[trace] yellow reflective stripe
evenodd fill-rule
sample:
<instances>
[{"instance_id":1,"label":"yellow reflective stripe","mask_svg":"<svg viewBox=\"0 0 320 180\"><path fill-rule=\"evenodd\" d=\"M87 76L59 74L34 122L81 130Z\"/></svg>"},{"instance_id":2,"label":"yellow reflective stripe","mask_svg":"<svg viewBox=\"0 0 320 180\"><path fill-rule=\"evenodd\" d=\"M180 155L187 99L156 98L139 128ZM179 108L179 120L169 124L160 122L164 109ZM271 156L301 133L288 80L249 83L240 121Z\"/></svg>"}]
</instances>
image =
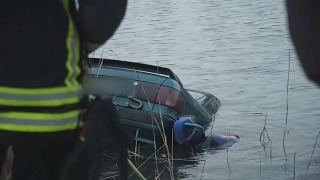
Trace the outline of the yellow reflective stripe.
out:
<instances>
[{"instance_id":1,"label":"yellow reflective stripe","mask_svg":"<svg viewBox=\"0 0 320 180\"><path fill-rule=\"evenodd\" d=\"M0 85L0 93L10 94L25 95L37 95L54 94L65 93L69 92L73 92L78 91L82 89L82 85L76 85L78 86L64 87L58 87L42 88L38 88L34 89L30 88L21 88L5 87L1 87Z\"/></svg>"},{"instance_id":2,"label":"yellow reflective stripe","mask_svg":"<svg viewBox=\"0 0 320 180\"><path fill-rule=\"evenodd\" d=\"M79 84L76 78L79 74L80 75L79 61L80 53L80 45L79 36L71 16L69 10L69 0L62 0L63 5L67 14L69 23L68 25L68 29L69 29L66 41L66 46L68 50L68 54L66 64L66 66L68 70L68 74L65 80L65 84L68 86L74 86Z\"/></svg>"},{"instance_id":3,"label":"yellow reflective stripe","mask_svg":"<svg viewBox=\"0 0 320 180\"><path fill-rule=\"evenodd\" d=\"M60 120L67 119L79 116L83 111L84 110L76 110L72 111L64 113L40 113L22 112L0 112L0 119L2 118L13 119L32 120L37 120L41 121L50 120Z\"/></svg>"},{"instance_id":4,"label":"yellow reflective stripe","mask_svg":"<svg viewBox=\"0 0 320 180\"><path fill-rule=\"evenodd\" d=\"M12 92L11 88L0 88L0 105L7 106L27 106L31 107L38 106L49 107L66 105L78 103L83 95L82 86L79 86L75 88L56 89L48 90L51 88L49 88L45 90L44 89L38 90L40 89L34 90L42 93L36 94L34 94L32 90L28 89L19 89L15 88ZM65 91L66 89L70 90L72 91Z\"/></svg>"},{"instance_id":5,"label":"yellow reflective stripe","mask_svg":"<svg viewBox=\"0 0 320 180\"><path fill-rule=\"evenodd\" d=\"M78 123L69 124L60 126L32 126L20 125L8 124L4 124L0 123L0 130L12 131L21 132L55 132L69 130L73 130L77 128L78 127Z\"/></svg>"},{"instance_id":6,"label":"yellow reflective stripe","mask_svg":"<svg viewBox=\"0 0 320 180\"><path fill-rule=\"evenodd\" d=\"M84 111L80 110L71 111L71 112L55 114L51 113L36 113L14 112L4 112L0 113L0 130L16 131L21 132L51 132L76 129L74 128L78 127L82 127L84 123L79 123L80 114Z\"/></svg>"},{"instance_id":7,"label":"yellow reflective stripe","mask_svg":"<svg viewBox=\"0 0 320 180\"><path fill-rule=\"evenodd\" d=\"M72 97L81 97L82 94L81 91L77 91L79 92L70 92L58 94L52 94L34 95L21 95L2 93L0 91L0 101L1 99L14 100L31 101L36 101L49 100L53 100L66 99Z\"/></svg>"},{"instance_id":8,"label":"yellow reflective stripe","mask_svg":"<svg viewBox=\"0 0 320 180\"><path fill-rule=\"evenodd\" d=\"M63 120L47 120L43 121L39 120L26 120L16 119L0 118L0 124L13 124L17 125L32 126L63 126L75 123L78 123L78 118L76 117L72 117L74 118L71 118Z\"/></svg>"},{"instance_id":9,"label":"yellow reflective stripe","mask_svg":"<svg viewBox=\"0 0 320 180\"><path fill-rule=\"evenodd\" d=\"M8 100L0 99L0 105L7 106L27 106L34 107L39 106L46 107L44 106L49 107L60 106L74 104L78 103L81 100L78 98L66 98L68 99L53 100L35 101L31 101L13 100Z\"/></svg>"}]
</instances>

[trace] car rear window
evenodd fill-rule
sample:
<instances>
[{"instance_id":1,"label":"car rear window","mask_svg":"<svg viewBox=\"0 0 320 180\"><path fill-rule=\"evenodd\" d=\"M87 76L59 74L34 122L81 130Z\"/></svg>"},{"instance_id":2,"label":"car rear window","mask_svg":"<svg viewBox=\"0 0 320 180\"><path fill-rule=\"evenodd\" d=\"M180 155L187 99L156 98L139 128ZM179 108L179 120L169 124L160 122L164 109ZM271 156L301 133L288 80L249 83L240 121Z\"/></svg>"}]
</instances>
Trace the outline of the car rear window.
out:
<instances>
[{"instance_id":1,"label":"car rear window","mask_svg":"<svg viewBox=\"0 0 320 180\"><path fill-rule=\"evenodd\" d=\"M194 99L199 100L197 99L205 98L206 95L200 92L197 92L190 90L187 91L191 94L189 95L192 95Z\"/></svg>"}]
</instances>

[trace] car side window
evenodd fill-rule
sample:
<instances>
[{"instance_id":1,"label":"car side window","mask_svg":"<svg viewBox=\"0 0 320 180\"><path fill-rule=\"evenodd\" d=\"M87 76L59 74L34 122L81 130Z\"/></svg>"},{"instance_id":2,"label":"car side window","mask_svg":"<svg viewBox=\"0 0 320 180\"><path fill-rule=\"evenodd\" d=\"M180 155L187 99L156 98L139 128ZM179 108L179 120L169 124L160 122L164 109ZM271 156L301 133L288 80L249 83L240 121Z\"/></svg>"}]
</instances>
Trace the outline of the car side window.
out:
<instances>
[{"instance_id":1,"label":"car side window","mask_svg":"<svg viewBox=\"0 0 320 180\"><path fill-rule=\"evenodd\" d=\"M215 104L213 100L212 96L211 96L207 94L202 94L202 96L199 96L198 99L196 99L199 104L211 115L215 114L214 113L214 110Z\"/></svg>"},{"instance_id":2,"label":"car side window","mask_svg":"<svg viewBox=\"0 0 320 180\"><path fill-rule=\"evenodd\" d=\"M199 102L198 99L203 97L204 95L205 97L205 94L198 92L190 90L187 90L192 97Z\"/></svg>"},{"instance_id":3,"label":"car side window","mask_svg":"<svg viewBox=\"0 0 320 180\"><path fill-rule=\"evenodd\" d=\"M206 98L208 97L204 95L203 96L197 99L196 99L201 106L204 106L206 104L207 100Z\"/></svg>"}]
</instances>

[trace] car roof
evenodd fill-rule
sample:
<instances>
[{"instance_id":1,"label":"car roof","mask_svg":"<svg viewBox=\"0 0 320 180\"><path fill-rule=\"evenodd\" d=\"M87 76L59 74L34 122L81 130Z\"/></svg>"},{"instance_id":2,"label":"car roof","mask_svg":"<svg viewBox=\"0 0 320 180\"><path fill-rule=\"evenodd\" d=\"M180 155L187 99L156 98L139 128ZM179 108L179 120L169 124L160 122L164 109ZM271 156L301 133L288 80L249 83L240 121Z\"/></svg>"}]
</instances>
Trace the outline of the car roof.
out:
<instances>
[{"instance_id":1,"label":"car roof","mask_svg":"<svg viewBox=\"0 0 320 180\"><path fill-rule=\"evenodd\" d=\"M168 77L176 81L182 86L184 86L183 85L178 77L171 69L164 67L151 65L147 64L132 62L127 61L110 59L104 58L89 58L90 67L91 66L96 66L117 68L134 70L139 71L150 73L154 75L160 75Z\"/></svg>"}]
</instances>

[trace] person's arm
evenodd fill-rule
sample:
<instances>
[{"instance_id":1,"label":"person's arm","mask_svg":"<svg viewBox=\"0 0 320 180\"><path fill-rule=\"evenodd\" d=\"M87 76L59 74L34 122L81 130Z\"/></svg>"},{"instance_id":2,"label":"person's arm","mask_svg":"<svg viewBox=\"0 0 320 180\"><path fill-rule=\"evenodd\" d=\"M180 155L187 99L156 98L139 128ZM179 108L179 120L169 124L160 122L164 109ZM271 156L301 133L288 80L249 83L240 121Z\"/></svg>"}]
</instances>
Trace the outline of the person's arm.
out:
<instances>
[{"instance_id":1,"label":"person's arm","mask_svg":"<svg viewBox=\"0 0 320 180\"><path fill-rule=\"evenodd\" d=\"M308 78L320 86L320 0L286 0L286 6L288 18L289 31L291 36L292 41L298 56L300 62Z\"/></svg>"},{"instance_id":2,"label":"person's arm","mask_svg":"<svg viewBox=\"0 0 320 180\"><path fill-rule=\"evenodd\" d=\"M93 51L102 45L110 38L111 38L119 26L125 15L127 4L127 0L79 0L79 9L77 14L78 23L78 27L81 35L82 41L86 49L86 51L91 52Z\"/></svg>"}]
</instances>

